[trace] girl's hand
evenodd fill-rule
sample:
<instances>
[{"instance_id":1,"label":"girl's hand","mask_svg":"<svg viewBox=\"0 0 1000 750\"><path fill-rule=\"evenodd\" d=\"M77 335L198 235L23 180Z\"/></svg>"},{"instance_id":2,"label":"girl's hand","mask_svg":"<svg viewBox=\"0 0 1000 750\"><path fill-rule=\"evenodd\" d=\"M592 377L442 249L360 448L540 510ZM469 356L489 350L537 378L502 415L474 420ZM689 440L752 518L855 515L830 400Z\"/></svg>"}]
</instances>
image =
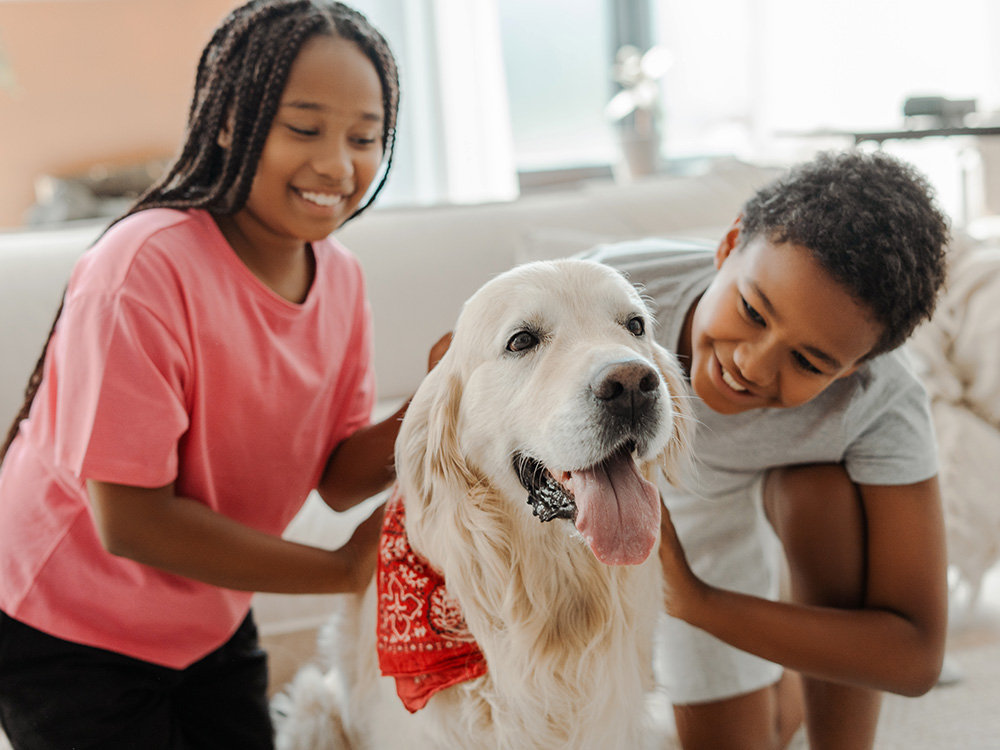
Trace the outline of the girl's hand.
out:
<instances>
[{"instance_id":1,"label":"girl's hand","mask_svg":"<svg viewBox=\"0 0 1000 750\"><path fill-rule=\"evenodd\" d=\"M428 360L428 372L434 368L447 351L452 340L453 332L448 332L439 339L431 348Z\"/></svg>"},{"instance_id":2,"label":"girl's hand","mask_svg":"<svg viewBox=\"0 0 1000 750\"><path fill-rule=\"evenodd\" d=\"M371 516L358 526L349 540L335 552L352 571L350 576L351 582L345 589L349 591L362 594L371 580L377 564L378 549L385 509L385 502L374 510Z\"/></svg>"}]
</instances>

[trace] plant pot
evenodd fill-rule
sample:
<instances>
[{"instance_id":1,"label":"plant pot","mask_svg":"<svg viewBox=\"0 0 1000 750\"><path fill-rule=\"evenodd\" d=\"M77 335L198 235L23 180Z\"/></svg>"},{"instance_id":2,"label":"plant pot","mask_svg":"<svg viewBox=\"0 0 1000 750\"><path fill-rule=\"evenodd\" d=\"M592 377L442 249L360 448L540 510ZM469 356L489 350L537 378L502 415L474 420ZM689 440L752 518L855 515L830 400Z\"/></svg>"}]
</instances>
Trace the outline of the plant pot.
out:
<instances>
[{"instance_id":1,"label":"plant pot","mask_svg":"<svg viewBox=\"0 0 1000 750\"><path fill-rule=\"evenodd\" d=\"M616 178L622 181L629 181L654 174L659 171L661 164L660 150L661 144L661 139L658 132L654 131L648 134L642 135L624 131L620 136L620 143L622 159Z\"/></svg>"}]
</instances>

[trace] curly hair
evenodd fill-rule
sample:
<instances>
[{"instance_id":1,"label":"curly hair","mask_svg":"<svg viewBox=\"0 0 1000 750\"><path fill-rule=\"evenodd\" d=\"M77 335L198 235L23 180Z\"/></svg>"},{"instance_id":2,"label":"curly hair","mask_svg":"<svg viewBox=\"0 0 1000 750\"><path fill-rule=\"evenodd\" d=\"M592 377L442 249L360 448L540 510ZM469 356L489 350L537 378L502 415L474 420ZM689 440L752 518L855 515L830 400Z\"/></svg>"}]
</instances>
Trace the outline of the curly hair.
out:
<instances>
[{"instance_id":1,"label":"curly hair","mask_svg":"<svg viewBox=\"0 0 1000 750\"><path fill-rule=\"evenodd\" d=\"M399 83L396 62L384 37L357 11L334 0L252 0L230 12L217 27L199 60L184 142L172 165L125 213L110 224L147 208L204 209L216 215L232 215L246 205L258 164L292 66L305 42L317 35L326 35L354 42L373 63L381 84L384 113L382 138L383 162L380 181L365 203L347 219L352 219L368 207L383 187L391 167L399 99ZM25 391L25 398L0 451L1 464L40 387L47 349L62 311L61 304ZM232 141L226 149L218 145L218 136L228 124Z\"/></svg>"},{"instance_id":2,"label":"curly hair","mask_svg":"<svg viewBox=\"0 0 1000 750\"><path fill-rule=\"evenodd\" d=\"M868 358L899 347L920 323L931 316L946 275L946 257L949 234L948 222L936 203L934 193L926 178L910 165L884 153L853 151L823 153L813 160L793 167L789 172L758 191L744 206L741 224L741 246L760 235L775 243L790 243L807 249L830 275L883 326L882 334Z\"/></svg>"}]
</instances>

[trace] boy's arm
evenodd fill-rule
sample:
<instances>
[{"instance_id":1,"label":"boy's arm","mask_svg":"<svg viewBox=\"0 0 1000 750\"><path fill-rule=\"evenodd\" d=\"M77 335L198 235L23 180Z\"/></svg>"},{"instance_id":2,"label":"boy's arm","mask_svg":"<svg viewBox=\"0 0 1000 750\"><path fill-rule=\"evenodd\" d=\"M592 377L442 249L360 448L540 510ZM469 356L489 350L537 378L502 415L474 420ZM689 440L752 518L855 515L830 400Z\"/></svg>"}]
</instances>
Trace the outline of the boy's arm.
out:
<instances>
[{"instance_id":1,"label":"boy's arm","mask_svg":"<svg viewBox=\"0 0 1000 750\"><path fill-rule=\"evenodd\" d=\"M859 486L867 523L867 571L863 608L847 610L771 601L715 588L697 579L689 568L666 512L660 554L667 582L666 611L740 649L820 679L885 690L905 695L921 695L935 684L943 658L947 621L946 554L940 496L936 477L910 486Z\"/></svg>"}]
</instances>

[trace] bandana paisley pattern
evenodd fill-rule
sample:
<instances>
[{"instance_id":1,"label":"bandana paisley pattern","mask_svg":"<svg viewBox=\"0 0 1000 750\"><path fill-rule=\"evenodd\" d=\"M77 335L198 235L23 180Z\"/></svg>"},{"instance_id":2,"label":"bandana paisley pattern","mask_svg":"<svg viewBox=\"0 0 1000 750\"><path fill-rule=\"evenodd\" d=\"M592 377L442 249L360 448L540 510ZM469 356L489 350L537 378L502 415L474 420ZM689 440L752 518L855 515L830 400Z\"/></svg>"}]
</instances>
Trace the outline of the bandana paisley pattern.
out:
<instances>
[{"instance_id":1,"label":"bandana paisley pattern","mask_svg":"<svg viewBox=\"0 0 1000 750\"><path fill-rule=\"evenodd\" d=\"M387 504L379 549L377 576L378 607L377 642L379 664L382 674L395 678L398 695L407 709L412 713L424 707L433 694L450 686L482 676L488 671L484 656L469 631L458 603L447 591L443 577L421 556L412 549L406 533L404 503L397 486Z\"/></svg>"}]
</instances>

